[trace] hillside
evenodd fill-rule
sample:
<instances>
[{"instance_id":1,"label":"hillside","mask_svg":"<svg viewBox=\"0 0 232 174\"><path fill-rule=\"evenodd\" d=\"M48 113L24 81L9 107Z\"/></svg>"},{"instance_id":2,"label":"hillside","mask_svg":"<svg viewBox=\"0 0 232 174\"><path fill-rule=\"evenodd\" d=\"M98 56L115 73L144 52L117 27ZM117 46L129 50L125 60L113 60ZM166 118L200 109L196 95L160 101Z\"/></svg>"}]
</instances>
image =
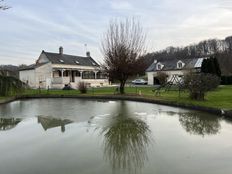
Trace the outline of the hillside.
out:
<instances>
[{"instance_id":1,"label":"hillside","mask_svg":"<svg viewBox=\"0 0 232 174\"><path fill-rule=\"evenodd\" d=\"M145 57L145 61L148 67L154 60L154 59L158 60L158 61L170 59L186 58L203 57L208 57L212 55L216 55L218 59L222 72L225 75L232 75L232 36L229 36L223 40L215 39L211 39L202 41L197 44L194 44L183 47L173 47L171 46L163 50L151 53L148 53Z\"/></svg>"},{"instance_id":2,"label":"hillside","mask_svg":"<svg viewBox=\"0 0 232 174\"><path fill-rule=\"evenodd\" d=\"M19 71L18 73L19 67L18 66L10 65L0 65L0 71L8 71L8 74L9 72L11 76L18 77L19 75Z\"/></svg>"}]
</instances>

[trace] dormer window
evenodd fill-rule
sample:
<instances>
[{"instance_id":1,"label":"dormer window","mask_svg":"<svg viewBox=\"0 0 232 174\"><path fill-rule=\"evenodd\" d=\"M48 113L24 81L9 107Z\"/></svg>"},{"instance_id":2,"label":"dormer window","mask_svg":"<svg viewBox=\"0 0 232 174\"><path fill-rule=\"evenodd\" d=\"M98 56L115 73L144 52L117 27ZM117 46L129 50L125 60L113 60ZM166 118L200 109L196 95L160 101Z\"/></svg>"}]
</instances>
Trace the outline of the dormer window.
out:
<instances>
[{"instance_id":1,"label":"dormer window","mask_svg":"<svg viewBox=\"0 0 232 174\"><path fill-rule=\"evenodd\" d=\"M75 61L76 64L80 64L79 61Z\"/></svg>"},{"instance_id":2,"label":"dormer window","mask_svg":"<svg viewBox=\"0 0 232 174\"><path fill-rule=\"evenodd\" d=\"M92 61L92 65L95 66L97 64L93 62Z\"/></svg>"},{"instance_id":3,"label":"dormer window","mask_svg":"<svg viewBox=\"0 0 232 174\"><path fill-rule=\"evenodd\" d=\"M182 69L183 68L185 64L181 61L178 61L177 63L177 67L178 69Z\"/></svg>"},{"instance_id":4,"label":"dormer window","mask_svg":"<svg viewBox=\"0 0 232 174\"><path fill-rule=\"evenodd\" d=\"M164 66L160 63L157 63L156 68L157 70L161 70L163 67Z\"/></svg>"},{"instance_id":5,"label":"dormer window","mask_svg":"<svg viewBox=\"0 0 232 174\"><path fill-rule=\"evenodd\" d=\"M64 61L62 59L58 60L62 63L64 63Z\"/></svg>"}]
</instances>

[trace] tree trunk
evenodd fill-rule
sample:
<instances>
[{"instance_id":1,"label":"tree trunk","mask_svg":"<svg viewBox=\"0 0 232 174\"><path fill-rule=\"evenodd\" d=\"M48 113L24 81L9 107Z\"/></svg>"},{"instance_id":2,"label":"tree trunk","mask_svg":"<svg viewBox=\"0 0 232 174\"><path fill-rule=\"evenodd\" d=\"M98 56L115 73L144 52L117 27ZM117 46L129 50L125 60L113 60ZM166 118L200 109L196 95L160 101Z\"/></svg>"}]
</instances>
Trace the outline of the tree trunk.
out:
<instances>
[{"instance_id":1,"label":"tree trunk","mask_svg":"<svg viewBox=\"0 0 232 174\"><path fill-rule=\"evenodd\" d=\"M190 95L191 99L196 100L202 100L200 101L204 100L204 98L205 94L201 92L192 92Z\"/></svg>"},{"instance_id":2,"label":"tree trunk","mask_svg":"<svg viewBox=\"0 0 232 174\"><path fill-rule=\"evenodd\" d=\"M124 89L125 85L125 82L120 82L120 94L124 94L125 93Z\"/></svg>"}]
</instances>

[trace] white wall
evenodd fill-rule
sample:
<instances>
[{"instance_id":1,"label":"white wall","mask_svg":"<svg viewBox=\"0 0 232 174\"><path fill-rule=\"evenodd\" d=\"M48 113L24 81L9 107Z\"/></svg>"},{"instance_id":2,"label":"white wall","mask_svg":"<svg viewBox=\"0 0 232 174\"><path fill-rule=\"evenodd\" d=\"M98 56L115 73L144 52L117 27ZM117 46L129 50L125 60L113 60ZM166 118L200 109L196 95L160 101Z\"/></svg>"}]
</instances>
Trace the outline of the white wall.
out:
<instances>
[{"instance_id":1,"label":"white wall","mask_svg":"<svg viewBox=\"0 0 232 174\"><path fill-rule=\"evenodd\" d=\"M44 88L48 88L49 85L49 88L51 88L51 84L47 83L50 81L52 81L52 72L53 74L52 70L51 63L46 63L48 64L45 64L41 66L36 68L35 72L36 76L36 87L39 88L39 87Z\"/></svg>"},{"instance_id":2,"label":"white wall","mask_svg":"<svg viewBox=\"0 0 232 174\"><path fill-rule=\"evenodd\" d=\"M35 71L33 68L32 70L28 70L20 71L19 74L19 79L25 83L27 83L30 87L35 88L36 88Z\"/></svg>"},{"instance_id":3,"label":"white wall","mask_svg":"<svg viewBox=\"0 0 232 174\"><path fill-rule=\"evenodd\" d=\"M51 87L52 73L51 63L48 63L41 66L31 70L24 70L19 72L19 76L20 80L26 83L32 88L40 88L38 87L44 88Z\"/></svg>"},{"instance_id":4,"label":"white wall","mask_svg":"<svg viewBox=\"0 0 232 174\"><path fill-rule=\"evenodd\" d=\"M48 58L47 57L44 53L41 53L37 61L37 63L44 63L49 62Z\"/></svg>"},{"instance_id":5,"label":"white wall","mask_svg":"<svg viewBox=\"0 0 232 174\"><path fill-rule=\"evenodd\" d=\"M152 72L147 72L148 81L148 85L153 85L154 83L154 74L156 73Z\"/></svg>"}]
</instances>

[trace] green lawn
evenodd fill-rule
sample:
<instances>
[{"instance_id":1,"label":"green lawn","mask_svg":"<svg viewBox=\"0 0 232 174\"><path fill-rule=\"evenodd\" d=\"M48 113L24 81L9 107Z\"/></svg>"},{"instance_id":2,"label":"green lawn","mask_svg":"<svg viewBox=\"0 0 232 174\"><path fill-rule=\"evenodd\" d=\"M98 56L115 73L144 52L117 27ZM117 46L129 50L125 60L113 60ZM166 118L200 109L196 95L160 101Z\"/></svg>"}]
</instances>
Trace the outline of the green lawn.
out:
<instances>
[{"instance_id":1,"label":"green lawn","mask_svg":"<svg viewBox=\"0 0 232 174\"><path fill-rule=\"evenodd\" d=\"M167 91L169 92L161 91L161 92L159 96L155 96L153 91L151 90L155 88L153 87L126 87L125 90L126 94L124 95L132 95L136 97L137 97L140 93L142 97L156 100L169 101L173 101L177 103L181 103L194 105L201 106L217 108L226 109L232 109L232 85L229 86L220 86L217 90L207 93L205 101L194 101L189 99L189 97L188 92L181 92L179 97L179 92L177 91ZM34 95L38 94L49 95L82 95L116 95L116 87L104 87L102 88L89 88L87 94L82 94L77 90L48 90L50 91L44 90L32 90L34 89L27 90L22 94L27 95ZM1 101L5 98L0 98Z\"/></svg>"}]
</instances>

